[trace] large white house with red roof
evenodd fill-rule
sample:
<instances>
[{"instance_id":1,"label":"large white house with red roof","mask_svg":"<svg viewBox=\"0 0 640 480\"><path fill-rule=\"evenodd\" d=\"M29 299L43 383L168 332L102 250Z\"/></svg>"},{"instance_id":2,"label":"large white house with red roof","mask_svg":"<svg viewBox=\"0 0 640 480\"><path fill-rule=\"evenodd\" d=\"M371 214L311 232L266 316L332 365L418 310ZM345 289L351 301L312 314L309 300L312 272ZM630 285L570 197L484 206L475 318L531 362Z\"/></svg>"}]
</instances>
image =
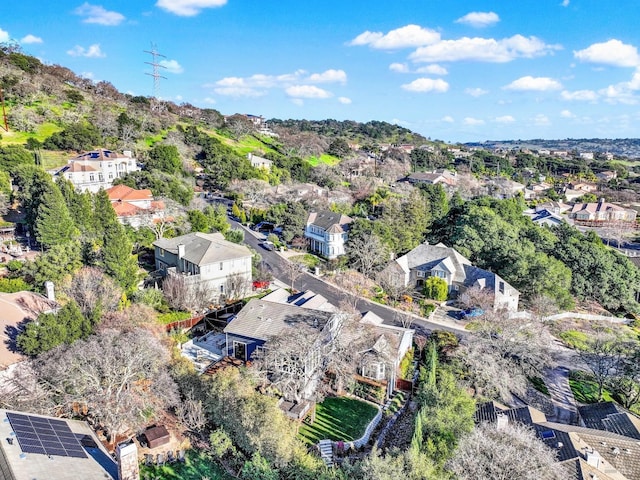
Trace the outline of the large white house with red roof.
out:
<instances>
[{"instance_id":1,"label":"large white house with red roof","mask_svg":"<svg viewBox=\"0 0 640 480\"><path fill-rule=\"evenodd\" d=\"M55 175L64 177L72 182L77 191L88 191L94 193L98 192L102 188L107 189L111 187L115 179L123 177L125 174L140 170L140 167L130 151L125 151L121 154L107 149L99 149L83 153L69 160L67 164L55 173Z\"/></svg>"}]
</instances>

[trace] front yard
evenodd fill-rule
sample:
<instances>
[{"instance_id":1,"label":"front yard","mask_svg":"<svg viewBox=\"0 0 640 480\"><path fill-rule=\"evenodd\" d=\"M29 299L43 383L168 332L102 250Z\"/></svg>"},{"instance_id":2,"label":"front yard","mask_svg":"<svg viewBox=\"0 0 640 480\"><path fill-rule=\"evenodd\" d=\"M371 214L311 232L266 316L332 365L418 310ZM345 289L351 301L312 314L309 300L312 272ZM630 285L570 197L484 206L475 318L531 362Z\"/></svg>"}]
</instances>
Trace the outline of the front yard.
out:
<instances>
[{"instance_id":1,"label":"front yard","mask_svg":"<svg viewBox=\"0 0 640 480\"><path fill-rule=\"evenodd\" d=\"M310 417L307 417L300 427L298 437L308 444L315 444L324 439L351 441L358 439L363 435L367 426L377 413L377 408L365 402L347 397L329 397L316 406L316 412L314 424L310 424Z\"/></svg>"},{"instance_id":2,"label":"front yard","mask_svg":"<svg viewBox=\"0 0 640 480\"><path fill-rule=\"evenodd\" d=\"M184 463L167 463L163 466L153 465L151 466L141 465L140 470L140 478L143 480L200 480L207 478L210 480L228 480L232 478L205 453L201 451L188 450Z\"/></svg>"}]
</instances>

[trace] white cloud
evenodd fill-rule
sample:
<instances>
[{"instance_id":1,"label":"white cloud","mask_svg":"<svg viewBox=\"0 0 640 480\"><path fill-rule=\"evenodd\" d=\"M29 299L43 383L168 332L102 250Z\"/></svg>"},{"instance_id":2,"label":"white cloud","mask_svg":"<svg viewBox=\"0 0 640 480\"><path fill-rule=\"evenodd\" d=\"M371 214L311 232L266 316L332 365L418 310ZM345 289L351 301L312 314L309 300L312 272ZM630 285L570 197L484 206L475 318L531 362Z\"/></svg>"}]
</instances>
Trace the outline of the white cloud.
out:
<instances>
[{"instance_id":1,"label":"white cloud","mask_svg":"<svg viewBox=\"0 0 640 480\"><path fill-rule=\"evenodd\" d=\"M372 48L377 49L395 49L416 47L431 44L440 40L440 34L436 31L418 26L419 25L410 24L390 31L387 33L365 31L348 43L353 46L368 45Z\"/></svg>"},{"instance_id":2,"label":"white cloud","mask_svg":"<svg viewBox=\"0 0 640 480\"><path fill-rule=\"evenodd\" d=\"M291 101L294 104L299 106L303 106L304 105L304 101L300 98L292 98Z\"/></svg>"},{"instance_id":3,"label":"white cloud","mask_svg":"<svg viewBox=\"0 0 640 480\"><path fill-rule=\"evenodd\" d=\"M389 65L389 70L400 73L408 73L409 71L407 64L403 63L397 63L397 62Z\"/></svg>"},{"instance_id":4,"label":"white cloud","mask_svg":"<svg viewBox=\"0 0 640 480\"><path fill-rule=\"evenodd\" d=\"M204 101L204 103L212 105L212 104L216 104L216 100L214 98L210 97L205 97L203 101Z\"/></svg>"},{"instance_id":5,"label":"white cloud","mask_svg":"<svg viewBox=\"0 0 640 480\"><path fill-rule=\"evenodd\" d=\"M309 98L322 99L331 97L333 95L331 93L325 90L313 85L293 85L285 89L285 93L289 96L295 98Z\"/></svg>"},{"instance_id":6,"label":"white cloud","mask_svg":"<svg viewBox=\"0 0 640 480\"><path fill-rule=\"evenodd\" d=\"M8 32L3 30L0 27L0 43L8 42L10 39L9 33Z\"/></svg>"},{"instance_id":7,"label":"white cloud","mask_svg":"<svg viewBox=\"0 0 640 480\"><path fill-rule=\"evenodd\" d=\"M344 105L351 104L352 102L352 100L350 98L346 97L338 97L338 101L342 104L346 104Z\"/></svg>"},{"instance_id":8,"label":"white cloud","mask_svg":"<svg viewBox=\"0 0 640 480\"><path fill-rule=\"evenodd\" d=\"M42 38L36 36L31 34L27 34L27 35L23 37L20 41L21 44L38 44L43 43L43 42Z\"/></svg>"},{"instance_id":9,"label":"white cloud","mask_svg":"<svg viewBox=\"0 0 640 480\"><path fill-rule=\"evenodd\" d=\"M449 84L445 81L441 79L419 78L407 84L403 84L402 88L408 91L419 92L432 92L443 93L449 90Z\"/></svg>"},{"instance_id":10,"label":"white cloud","mask_svg":"<svg viewBox=\"0 0 640 480\"><path fill-rule=\"evenodd\" d=\"M573 118L576 116L570 111L565 109L560 112L560 116L563 118Z\"/></svg>"},{"instance_id":11,"label":"white cloud","mask_svg":"<svg viewBox=\"0 0 640 480\"><path fill-rule=\"evenodd\" d=\"M437 75L447 75L448 73L447 69L437 64L432 64L416 69L416 73L421 73Z\"/></svg>"},{"instance_id":12,"label":"white cloud","mask_svg":"<svg viewBox=\"0 0 640 480\"><path fill-rule=\"evenodd\" d=\"M82 77L88 79L94 79L95 77L93 72L83 72L79 75Z\"/></svg>"},{"instance_id":13,"label":"white cloud","mask_svg":"<svg viewBox=\"0 0 640 480\"><path fill-rule=\"evenodd\" d=\"M161 65L170 73L178 74L183 73L184 69L183 68L179 63L178 61L174 60L162 60L158 63Z\"/></svg>"},{"instance_id":14,"label":"white cloud","mask_svg":"<svg viewBox=\"0 0 640 480\"><path fill-rule=\"evenodd\" d=\"M183 99L182 95L176 95L175 99L178 101L182 101Z\"/></svg>"},{"instance_id":15,"label":"white cloud","mask_svg":"<svg viewBox=\"0 0 640 480\"><path fill-rule=\"evenodd\" d=\"M473 27L480 28L490 26L499 22L499 17L496 13L492 12L471 12L456 20L456 23L460 23L469 25Z\"/></svg>"},{"instance_id":16,"label":"white cloud","mask_svg":"<svg viewBox=\"0 0 640 480\"><path fill-rule=\"evenodd\" d=\"M465 94L475 97L479 97L489 93L489 91L481 88L466 88L464 91Z\"/></svg>"},{"instance_id":17,"label":"white cloud","mask_svg":"<svg viewBox=\"0 0 640 480\"><path fill-rule=\"evenodd\" d=\"M420 47L408 57L415 62L431 63L449 61L448 62L469 60L496 63L503 63L511 61L517 58L532 58L546 55L561 48L557 45L548 45L536 37L525 37L521 35L514 36L498 40L491 38L473 37L475 38L464 37L454 40L443 40L433 44Z\"/></svg>"},{"instance_id":18,"label":"white cloud","mask_svg":"<svg viewBox=\"0 0 640 480\"><path fill-rule=\"evenodd\" d=\"M453 123L455 122L454 118L448 115L441 118L441 121L448 123Z\"/></svg>"},{"instance_id":19,"label":"white cloud","mask_svg":"<svg viewBox=\"0 0 640 480\"><path fill-rule=\"evenodd\" d=\"M507 124L513 123L515 122L515 118L513 116L509 115L505 115L503 116L497 117L494 119L496 123Z\"/></svg>"},{"instance_id":20,"label":"white cloud","mask_svg":"<svg viewBox=\"0 0 640 480\"><path fill-rule=\"evenodd\" d=\"M563 0L561 4L561 6L565 7L569 6L570 2L570 0Z\"/></svg>"},{"instance_id":21,"label":"white cloud","mask_svg":"<svg viewBox=\"0 0 640 480\"><path fill-rule=\"evenodd\" d=\"M346 73L342 70L329 69L324 72L320 73L316 73L309 76L307 80L313 83L334 83L332 82L346 83L347 79Z\"/></svg>"},{"instance_id":22,"label":"white cloud","mask_svg":"<svg viewBox=\"0 0 640 480\"><path fill-rule=\"evenodd\" d=\"M597 93L592 90L581 90L571 91L563 90L561 94L562 99L570 101L595 101L598 97Z\"/></svg>"},{"instance_id":23,"label":"white cloud","mask_svg":"<svg viewBox=\"0 0 640 480\"><path fill-rule=\"evenodd\" d=\"M96 24L108 26L116 26L125 20L125 16L117 12L107 10L101 6L96 5L92 5L86 2L75 9L74 14L85 17L82 21L85 23Z\"/></svg>"},{"instance_id":24,"label":"white cloud","mask_svg":"<svg viewBox=\"0 0 640 480\"><path fill-rule=\"evenodd\" d=\"M227 0L157 0L156 6L164 10L179 16L194 16L199 14L204 8L212 8L224 6L227 2Z\"/></svg>"},{"instance_id":25,"label":"white cloud","mask_svg":"<svg viewBox=\"0 0 640 480\"><path fill-rule=\"evenodd\" d=\"M616 39L612 39L606 42L593 44L585 49L574 52L574 56L580 60L585 62L596 63L614 66L625 67L635 67L640 65L640 58L636 47L622 42Z\"/></svg>"},{"instance_id":26,"label":"white cloud","mask_svg":"<svg viewBox=\"0 0 640 480\"><path fill-rule=\"evenodd\" d=\"M240 86L230 86L226 87L220 87L214 88L215 93L225 96L238 97L257 97L265 95L267 91L261 91L253 88Z\"/></svg>"},{"instance_id":27,"label":"white cloud","mask_svg":"<svg viewBox=\"0 0 640 480\"><path fill-rule=\"evenodd\" d=\"M92 44L87 48L77 45L71 49L66 52L71 56L80 57L95 58L101 58L107 56L101 50L99 44Z\"/></svg>"},{"instance_id":28,"label":"white cloud","mask_svg":"<svg viewBox=\"0 0 640 480\"><path fill-rule=\"evenodd\" d=\"M482 125L486 124L484 120L471 117L465 117L463 121L464 125L471 126L475 126Z\"/></svg>"},{"instance_id":29,"label":"white cloud","mask_svg":"<svg viewBox=\"0 0 640 480\"><path fill-rule=\"evenodd\" d=\"M551 124L550 120L549 119L546 115L542 114L539 114L534 117L533 122L536 126L546 126Z\"/></svg>"},{"instance_id":30,"label":"white cloud","mask_svg":"<svg viewBox=\"0 0 640 480\"><path fill-rule=\"evenodd\" d=\"M561 82L548 77L540 77L524 76L512 82L503 88L507 90L520 91L542 91L557 90L562 88Z\"/></svg>"}]
</instances>

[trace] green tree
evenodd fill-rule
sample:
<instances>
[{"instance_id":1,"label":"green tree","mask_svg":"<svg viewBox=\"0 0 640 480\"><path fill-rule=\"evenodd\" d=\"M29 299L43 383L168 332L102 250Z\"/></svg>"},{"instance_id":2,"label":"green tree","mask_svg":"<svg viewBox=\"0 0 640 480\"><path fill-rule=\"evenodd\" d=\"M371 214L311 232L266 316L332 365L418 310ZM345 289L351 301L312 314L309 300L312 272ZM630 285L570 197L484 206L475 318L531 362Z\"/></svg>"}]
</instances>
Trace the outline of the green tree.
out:
<instances>
[{"instance_id":1,"label":"green tree","mask_svg":"<svg viewBox=\"0 0 640 480\"><path fill-rule=\"evenodd\" d=\"M199 232L208 233L211 231L211 227L208 216L200 210L189 210L187 213L187 217L191 227L191 232Z\"/></svg>"},{"instance_id":2,"label":"green tree","mask_svg":"<svg viewBox=\"0 0 640 480\"><path fill-rule=\"evenodd\" d=\"M79 233L69 213L67 206L58 186L50 182L47 191L43 193L36 214L34 225L34 230L37 241L46 249L50 248L55 245L59 245L69 243Z\"/></svg>"},{"instance_id":3,"label":"green tree","mask_svg":"<svg viewBox=\"0 0 640 480\"><path fill-rule=\"evenodd\" d=\"M424 295L429 299L440 301L446 301L448 294L448 286L445 280L441 278L431 276L424 281L423 291Z\"/></svg>"},{"instance_id":4,"label":"green tree","mask_svg":"<svg viewBox=\"0 0 640 480\"><path fill-rule=\"evenodd\" d=\"M258 453L254 453L251 458L251 459L245 462L241 471L240 478L244 480L277 480L280 478L277 470L272 467L267 460Z\"/></svg>"},{"instance_id":5,"label":"green tree","mask_svg":"<svg viewBox=\"0 0 640 480\"><path fill-rule=\"evenodd\" d=\"M138 278L138 268L136 256L132 255L133 244L127 235L125 229L120 223L116 222L115 224L107 225L105 229L103 240L103 246L101 252L105 273L115 279L118 284L127 292L131 292L137 284Z\"/></svg>"},{"instance_id":6,"label":"green tree","mask_svg":"<svg viewBox=\"0 0 640 480\"><path fill-rule=\"evenodd\" d=\"M24 269L25 277L28 281L42 291L45 281L51 281L58 284L67 276L76 272L82 265L80 244L76 241L71 241L65 244L55 245L39 256L32 262L27 262Z\"/></svg>"},{"instance_id":7,"label":"green tree","mask_svg":"<svg viewBox=\"0 0 640 480\"><path fill-rule=\"evenodd\" d=\"M148 153L148 160L145 166L150 169L156 169L170 174L174 174L180 172L182 168L182 162L177 148L175 145L155 144Z\"/></svg>"}]
</instances>

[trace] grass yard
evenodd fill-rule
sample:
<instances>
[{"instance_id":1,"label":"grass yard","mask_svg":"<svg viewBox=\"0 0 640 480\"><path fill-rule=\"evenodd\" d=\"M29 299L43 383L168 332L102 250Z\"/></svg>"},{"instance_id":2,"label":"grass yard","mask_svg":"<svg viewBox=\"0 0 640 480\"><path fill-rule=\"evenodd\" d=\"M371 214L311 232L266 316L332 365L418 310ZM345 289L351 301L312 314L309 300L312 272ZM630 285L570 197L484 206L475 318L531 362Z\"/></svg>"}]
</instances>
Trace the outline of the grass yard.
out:
<instances>
[{"instance_id":1,"label":"grass yard","mask_svg":"<svg viewBox=\"0 0 640 480\"><path fill-rule=\"evenodd\" d=\"M188 480L201 480L204 478L211 480L231 480L230 476L209 457L203 451L188 451L186 457L185 463L180 463L166 464L163 466L149 466L141 465L140 470L140 479L167 480L171 479Z\"/></svg>"},{"instance_id":2,"label":"grass yard","mask_svg":"<svg viewBox=\"0 0 640 480\"><path fill-rule=\"evenodd\" d=\"M576 400L581 403L589 404L598 402L598 386L597 384L588 373L579 371L571 371L569 380L570 386ZM608 392L605 387L603 390L603 401L614 401L609 391Z\"/></svg>"},{"instance_id":3,"label":"grass yard","mask_svg":"<svg viewBox=\"0 0 640 480\"><path fill-rule=\"evenodd\" d=\"M331 155L327 154L323 154L319 157L311 156L307 160L311 165L315 167L321 164L324 164L329 166L333 166L339 163L340 159Z\"/></svg>"},{"instance_id":4,"label":"grass yard","mask_svg":"<svg viewBox=\"0 0 640 480\"><path fill-rule=\"evenodd\" d=\"M377 408L367 403L346 397L329 397L316 406L315 422L311 425L308 416L300 427L298 437L308 444L315 444L324 439L351 441L360 438L364 433L367 426L377 413Z\"/></svg>"},{"instance_id":5,"label":"grass yard","mask_svg":"<svg viewBox=\"0 0 640 480\"><path fill-rule=\"evenodd\" d=\"M8 127L10 128L9 132L5 132L4 129L0 129L0 134L2 137L1 143L6 144L25 144L28 138L34 138L42 142L43 141L54 133L63 129L54 123L48 122L37 126L35 133L22 132L16 131L11 129L11 125Z\"/></svg>"},{"instance_id":6,"label":"grass yard","mask_svg":"<svg viewBox=\"0 0 640 480\"><path fill-rule=\"evenodd\" d=\"M311 269L315 268L315 267L320 265L323 261L322 259L312 254L307 253L305 254L289 257L289 260L298 263L302 264L306 266Z\"/></svg>"}]
</instances>

